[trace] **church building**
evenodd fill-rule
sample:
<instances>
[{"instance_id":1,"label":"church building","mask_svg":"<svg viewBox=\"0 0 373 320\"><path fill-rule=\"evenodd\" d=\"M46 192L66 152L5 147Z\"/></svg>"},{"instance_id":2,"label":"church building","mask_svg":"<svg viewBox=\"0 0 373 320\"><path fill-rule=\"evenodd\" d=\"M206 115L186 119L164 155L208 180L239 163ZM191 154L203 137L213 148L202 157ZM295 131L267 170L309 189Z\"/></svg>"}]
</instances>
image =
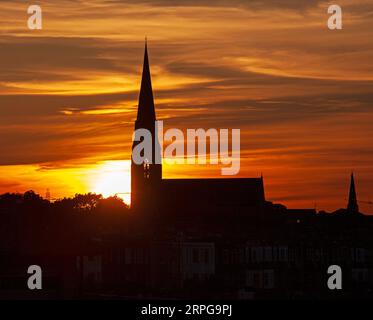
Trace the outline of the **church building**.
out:
<instances>
[{"instance_id":1,"label":"church building","mask_svg":"<svg viewBox=\"0 0 373 320\"><path fill-rule=\"evenodd\" d=\"M201 179L163 179L162 174L162 165L155 162L158 139L155 135L156 115L152 87L147 45L145 43L145 49L141 85L139 97L137 116L135 123L135 130L142 128L149 130L153 138L152 144L153 150L152 155L153 159L149 163L137 164L132 159L131 168L131 207L135 210L154 210L163 212L168 211L176 213L185 212L196 214L208 212L215 214L219 212L242 212L261 207L266 203L264 191L263 177L255 178L223 178ZM133 141L132 150L141 142Z\"/></svg>"}]
</instances>

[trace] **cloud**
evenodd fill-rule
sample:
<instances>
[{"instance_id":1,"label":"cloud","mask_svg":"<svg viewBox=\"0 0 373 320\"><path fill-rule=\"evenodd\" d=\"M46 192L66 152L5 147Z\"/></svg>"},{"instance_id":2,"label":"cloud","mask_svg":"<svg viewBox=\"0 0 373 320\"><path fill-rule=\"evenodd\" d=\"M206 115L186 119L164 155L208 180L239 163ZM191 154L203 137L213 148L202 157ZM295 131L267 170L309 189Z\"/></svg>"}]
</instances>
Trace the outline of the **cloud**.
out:
<instances>
[{"instance_id":1,"label":"cloud","mask_svg":"<svg viewBox=\"0 0 373 320\"><path fill-rule=\"evenodd\" d=\"M174 1L172 0L146 0L132 1L110 0L106 0L105 3L110 4L119 5L125 3L138 3L146 4L150 6L159 6L176 7L180 6L203 7L232 7L256 9L271 9L278 8L293 9L297 10L316 6L322 3L328 2L325 0L300 0L296 1L292 0L253 0L249 1L245 0L217 0L213 1L207 0L195 0L197 1L183 0Z\"/></svg>"}]
</instances>

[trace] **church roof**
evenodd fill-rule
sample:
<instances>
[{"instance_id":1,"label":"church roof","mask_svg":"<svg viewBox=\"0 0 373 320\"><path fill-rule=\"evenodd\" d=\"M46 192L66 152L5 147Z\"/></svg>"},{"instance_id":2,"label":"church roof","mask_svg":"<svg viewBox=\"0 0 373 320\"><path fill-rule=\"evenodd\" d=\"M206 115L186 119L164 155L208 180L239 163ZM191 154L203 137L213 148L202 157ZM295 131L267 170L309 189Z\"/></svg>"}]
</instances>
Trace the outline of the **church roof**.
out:
<instances>
[{"instance_id":1,"label":"church roof","mask_svg":"<svg viewBox=\"0 0 373 320\"><path fill-rule=\"evenodd\" d=\"M227 206L231 205L236 206L255 206L265 203L264 187L262 178L214 178L212 179L163 179L161 185L162 194L166 197L168 202L180 205L192 205L198 202L198 206Z\"/></svg>"}]
</instances>

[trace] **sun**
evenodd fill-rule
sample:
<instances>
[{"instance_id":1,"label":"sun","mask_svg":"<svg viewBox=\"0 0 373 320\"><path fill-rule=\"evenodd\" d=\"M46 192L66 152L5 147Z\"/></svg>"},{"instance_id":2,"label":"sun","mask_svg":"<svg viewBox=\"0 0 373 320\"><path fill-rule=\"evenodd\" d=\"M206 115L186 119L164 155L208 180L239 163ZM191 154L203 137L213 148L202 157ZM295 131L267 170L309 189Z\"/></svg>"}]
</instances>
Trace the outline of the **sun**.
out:
<instances>
[{"instance_id":1,"label":"sun","mask_svg":"<svg viewBox=\"0 0 373 320\"><path fill-rule=\"evenodd\" d=\"M130 170L131 162L129 161L105 161L100 163L99 163L95 169L95 174L93 174L91 181L91 189L93 193L101 194L105 197L114 196L116 195L124 200L128 204L130 204L131 180Z\"/></svg>"}]
</instances>

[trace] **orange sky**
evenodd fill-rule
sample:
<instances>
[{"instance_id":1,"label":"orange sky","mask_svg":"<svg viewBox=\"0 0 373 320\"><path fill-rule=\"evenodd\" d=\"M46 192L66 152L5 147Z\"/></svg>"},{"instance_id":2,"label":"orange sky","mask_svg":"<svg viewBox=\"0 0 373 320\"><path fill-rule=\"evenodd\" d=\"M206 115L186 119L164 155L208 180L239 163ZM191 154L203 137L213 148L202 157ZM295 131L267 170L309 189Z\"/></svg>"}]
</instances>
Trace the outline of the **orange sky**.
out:
<instances>
[{"instance_id":1,"label":"orange sky","mask_svg":"<svg viewBox=\"0 0 373 320\"><path fill-rule=\"evenodd\" d=\"M151 69L158 118L164 120L165 128L241 128L241 177L264 175L267 199L292 207L333 210L345 206L350 172L355 171L358 195L361 200L372 200L373 174L373 19L373 2L369 0L337 0L343 11L343 30L331 31L326 26L328 1L308 0L258 0L178 1L164 0L148 1L86 0L74 1L62 0L57 2L37 1L43 10L43 30L27 29L27 1L0 1L0 192L34 190L42 194L49 187L53 197L70 196L77 192L127 193L129 189L129 166L131 138L136 110L143 55L144 37L148 37ZM220 168L200 166L165 166L165 177L206 177L219 175ZM361 203L363 211L373 213L373 206Z\"/></svg>"}]
</instances>

